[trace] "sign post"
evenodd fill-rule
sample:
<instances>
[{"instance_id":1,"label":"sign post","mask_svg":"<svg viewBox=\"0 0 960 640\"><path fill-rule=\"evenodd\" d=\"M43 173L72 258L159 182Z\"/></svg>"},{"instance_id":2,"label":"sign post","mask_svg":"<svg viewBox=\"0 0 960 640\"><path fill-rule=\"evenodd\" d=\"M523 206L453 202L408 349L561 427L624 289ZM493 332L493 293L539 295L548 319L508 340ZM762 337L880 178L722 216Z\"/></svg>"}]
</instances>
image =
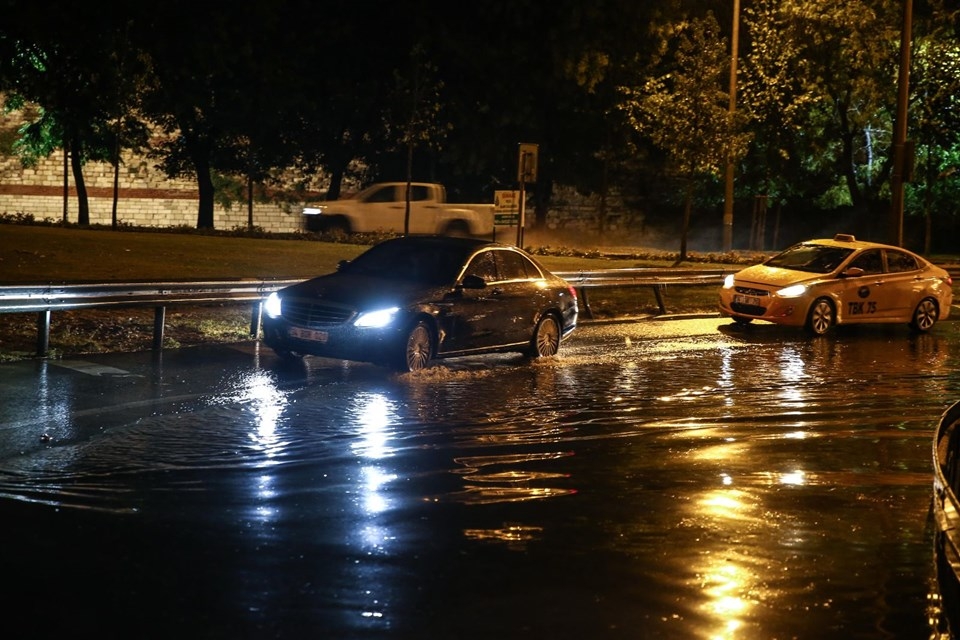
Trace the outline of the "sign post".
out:
<instances>
[{"instance_id":1,"label":"sign post","mask_svg":"<svg viewBox=\"0 0 960 640\"><path fill-rule=\"evenodd\" d=\"M525 223L525 185L528 183L535 183L537 179L538 151L538 145L531 143L519 143L519 150L518 174L519 190L519 216L516 246L523 249L523 234Z\"/></svg>"}]
</instances>

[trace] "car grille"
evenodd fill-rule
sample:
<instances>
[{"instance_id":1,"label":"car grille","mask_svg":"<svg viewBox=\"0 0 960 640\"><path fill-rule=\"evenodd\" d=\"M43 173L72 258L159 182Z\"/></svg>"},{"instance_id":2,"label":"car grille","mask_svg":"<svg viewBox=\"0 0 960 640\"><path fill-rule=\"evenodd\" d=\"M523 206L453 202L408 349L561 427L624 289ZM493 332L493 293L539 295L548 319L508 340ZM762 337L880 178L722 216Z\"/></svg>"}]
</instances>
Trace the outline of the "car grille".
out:
<instances>
[{"instance_id":1,"label":"car grille","mask_svg":"<svg viewBox=\"0 0 960 640\"><path fill-rule=\"evenodd\" d=\"M342 324L350 319L354 314L353 309L346 306L301 299L283 299L282 304L282 309L281 313L284 319L295 325L308 328L323 328Z\"/></svg>"},{"instance_id":2,"label":"car grille","mask_svg":"<svg viewBox=\"0 0 960 640\"><path fill-rule=\"evenodd\" d=\"M736 286L735 291L740 294L757 297L765 297L769 295L768 290L752 288L748 287Z\"/></svg>"}]
</instances>

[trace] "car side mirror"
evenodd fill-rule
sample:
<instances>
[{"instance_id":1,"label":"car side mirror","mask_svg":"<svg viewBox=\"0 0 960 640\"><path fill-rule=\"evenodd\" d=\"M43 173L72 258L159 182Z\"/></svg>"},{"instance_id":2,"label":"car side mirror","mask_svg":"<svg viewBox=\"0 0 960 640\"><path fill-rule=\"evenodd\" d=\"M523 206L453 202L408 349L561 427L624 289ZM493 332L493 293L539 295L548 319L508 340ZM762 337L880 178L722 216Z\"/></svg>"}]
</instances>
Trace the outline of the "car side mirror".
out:
<instances>
[{"instance_id":1,"label":"car side mirror","mask_svg":"<svg viewBox=\"0 0 960 640\"><path fill-rule=\"evenodd\" d=\"M486 283L484 279L476 275L470 274L463 277L461 284L464 289L482 289L486 287Z\"/></svg>"},{"instance_id":2,"label":"car side mirror","mask_svg":"<svg viewBox=\"0 0 960 640\"><path fill-rule=\"evenodd\" d=\"M865 272L862 268L856 267L851 267L841 272L840 277L845 278L854 278L863 276Z\"/></svg>"}]
</instances>

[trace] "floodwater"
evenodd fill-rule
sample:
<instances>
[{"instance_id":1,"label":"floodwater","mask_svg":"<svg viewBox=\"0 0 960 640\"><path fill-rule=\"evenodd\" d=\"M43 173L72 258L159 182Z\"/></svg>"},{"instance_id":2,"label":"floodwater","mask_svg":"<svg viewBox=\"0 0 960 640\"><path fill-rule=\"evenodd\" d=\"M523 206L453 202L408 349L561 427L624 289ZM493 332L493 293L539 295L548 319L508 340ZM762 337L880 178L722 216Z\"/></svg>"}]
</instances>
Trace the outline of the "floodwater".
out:
<instances>
[{"instance_id":1,"label":"floodwater","mask_svg":"<svg viewBox=\"0 0 960 640\"><path fill-rule=\"evenodd\" d=\"M863 328L812 339L794 330L758 325L744 328L713 318L581 327L555 358L532 362L513 355L454 360L417 374L395 375L374 366L316 359L291 367L252 345L0 365L0 502L5 625L22 637L213 638L619 639L951 638L939 600L933 555L932 442L938 418L960 395L960 323L947 322L920 336L903 327Z\"/></svg>"}]
</instances>

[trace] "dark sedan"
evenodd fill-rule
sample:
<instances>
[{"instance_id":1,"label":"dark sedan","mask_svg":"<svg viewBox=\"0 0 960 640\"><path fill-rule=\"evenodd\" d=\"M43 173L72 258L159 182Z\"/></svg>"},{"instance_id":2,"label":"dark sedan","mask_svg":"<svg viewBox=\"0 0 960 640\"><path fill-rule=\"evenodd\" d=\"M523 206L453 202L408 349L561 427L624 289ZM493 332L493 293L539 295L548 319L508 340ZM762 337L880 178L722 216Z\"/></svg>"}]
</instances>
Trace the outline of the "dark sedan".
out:
<instances>
[{"instance_id":1,"label":"dark sedan","mask_svg":"<svg viewBox=\"0 0 960 640\"><path fill-rule=\"evenodd\" d=\"M536 357L556 355L562 341L576 328L578 312L576 290L519 248L480 239L432 236L408 236L380 242L349 262L343 262L335 273L314 278L271 294L265 305L264 342L280 355L294 357L312 355L347 360L370 362L408 372L425 368L433 359L484 353L517 351Z\"/></svg>"}]
</instances>

